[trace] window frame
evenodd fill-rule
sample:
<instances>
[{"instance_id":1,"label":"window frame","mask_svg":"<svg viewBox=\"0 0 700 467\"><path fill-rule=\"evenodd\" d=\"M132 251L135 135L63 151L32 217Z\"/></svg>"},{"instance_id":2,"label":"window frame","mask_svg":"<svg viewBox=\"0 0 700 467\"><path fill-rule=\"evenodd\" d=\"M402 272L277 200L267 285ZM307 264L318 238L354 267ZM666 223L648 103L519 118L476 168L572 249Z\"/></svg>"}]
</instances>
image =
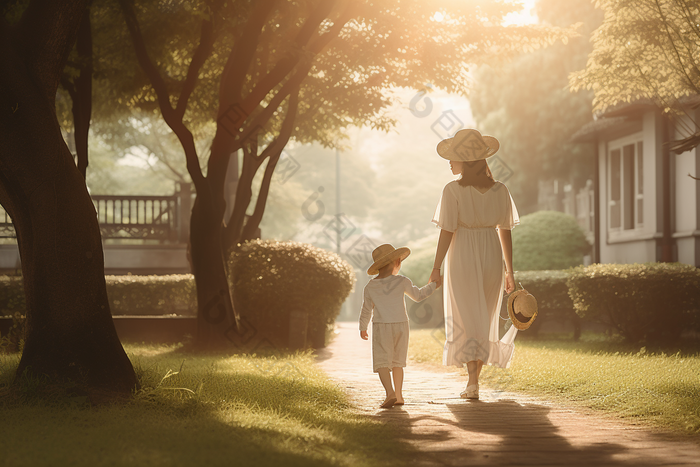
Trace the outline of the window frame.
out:
<instances>
[{"instance_id":1,"label":"window frame","mask_svg":"<svg viewBox=\"0 0 700 467\"><path fill-rule=\"evenodd\" d=\"M638 239L644 234L644 181L649 178L644 169L644 136L643 131L608 142L606 146L605 162L606 174L606 223L608 238L610 242ZM613 176L612 178L613 156L614 151L619 151L619 200L612 200ZM626 167L625 147L632 146L634 151L631 159L632 165L631 169ZM619 218L617 227L612 227L614 203L618 203L619 208L618 212ZM625 228L628 209L632 210L631 228ZM626 181L631 174L632 188L626 185ZM626 200L626 193L628 198L631 191L631 199ZM625 172L627 170L633 172L630 174Z\"/></svg>"}]
</instances>

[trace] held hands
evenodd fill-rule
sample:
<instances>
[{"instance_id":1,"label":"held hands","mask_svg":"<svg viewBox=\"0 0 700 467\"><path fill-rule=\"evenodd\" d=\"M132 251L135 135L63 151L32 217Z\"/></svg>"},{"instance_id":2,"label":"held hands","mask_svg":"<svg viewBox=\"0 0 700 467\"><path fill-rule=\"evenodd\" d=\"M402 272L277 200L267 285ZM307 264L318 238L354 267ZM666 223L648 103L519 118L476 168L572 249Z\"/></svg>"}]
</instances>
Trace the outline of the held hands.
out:
<instances>
[{"instance_id":1,"label":"held hands","mask_svg":"<svg viewBox=\"0 0 700 467\"><path fill-rule=\"evenodd\" d=\"M440 275L440 270L436 268L434 268L432 272L429 280L429 284L433 282L436 282L436 288L438 288L442 286L443 278L444 277Z\"/></svg>"},{"instance_id":2,"label":"held hands","mask_svg":"<svg viewBox=\"0 0 700 467\"><path fill-rule=\"evenodd\" d=\"M429 283L433 282L437 282L437 287L440 287L442 284L442 277L440 274L440 270L435 268L434 268L431 273L429 280Z\"/></svg>"},{"instance_id":3,"label":"held hands","mask_svg":"<svg viewBox=\"0 0 700 467\"><path fill-rule=\"evenodd\" d=\"M368 332L366 331L360 331L360 337L364 340L368 340Z\"/></svg>"}]
</instances>

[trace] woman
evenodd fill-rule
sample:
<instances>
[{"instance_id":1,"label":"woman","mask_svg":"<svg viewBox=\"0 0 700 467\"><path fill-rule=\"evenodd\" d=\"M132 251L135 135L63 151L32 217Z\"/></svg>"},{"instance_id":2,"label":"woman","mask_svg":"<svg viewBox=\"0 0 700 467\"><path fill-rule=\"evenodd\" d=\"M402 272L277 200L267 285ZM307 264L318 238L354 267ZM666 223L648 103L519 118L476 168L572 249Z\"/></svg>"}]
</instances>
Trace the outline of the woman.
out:
<instances>
[{"instance_id":1,"label":"woman","mask_svg":"<svg viewBox=\"0 0 700 467\"><path fill-rule=\"evenodd\" d=\"M441 230L434 265L430 280L437 281L440 277L440 267L445 259L444 282L444 298L446 341L443 354L443 365L461 366L466 363L469 377L466 389L460 394L462 398L479 399L478 379L484 363L506 368L512 359L514 347L513 343L517 330L513 327L499 340L499 315L504 288L509 293L515 289L512 264L512 243L510 230L520 222L517 209L506 186L493 179L485 159L497 153L499 144L496 138L481 135L477 130L465 129L458 132L454 137L441 141L437 148L438 154L449 161L453 174L462 176L445 186L433 220Z\"/></svg>"}]
</instances>

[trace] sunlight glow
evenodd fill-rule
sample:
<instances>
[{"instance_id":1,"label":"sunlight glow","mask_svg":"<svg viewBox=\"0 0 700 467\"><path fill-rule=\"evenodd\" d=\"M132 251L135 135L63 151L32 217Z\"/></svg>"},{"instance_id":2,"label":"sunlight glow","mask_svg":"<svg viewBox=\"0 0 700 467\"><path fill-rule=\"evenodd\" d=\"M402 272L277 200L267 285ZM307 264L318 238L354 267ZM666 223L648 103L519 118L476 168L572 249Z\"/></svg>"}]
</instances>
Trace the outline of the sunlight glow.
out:
<instances>
[{"instance_id":1,"label":"sunlight glow","mask_svg":"<svg viewBox=\"0 0 700 467\"><path fill-rule=\"evenodd\" d=\"M523 9L517 13L511 13L505 16L503 23L504 26L515 25L515 26L520 26L538 23L538 20L535 9L535 0L523 0L522 3Z\"/></svg>"},{"instance_id":2,"label":"sunlight glow","mask_svg":"<svg viewBox=\"0 0 700 467\"><path fill-rule=\"evenodd\" d=\"M444 14L440 12L436 12L431 19L437 22L442 22L444 18Z\"/></svg>"}]
</instances>

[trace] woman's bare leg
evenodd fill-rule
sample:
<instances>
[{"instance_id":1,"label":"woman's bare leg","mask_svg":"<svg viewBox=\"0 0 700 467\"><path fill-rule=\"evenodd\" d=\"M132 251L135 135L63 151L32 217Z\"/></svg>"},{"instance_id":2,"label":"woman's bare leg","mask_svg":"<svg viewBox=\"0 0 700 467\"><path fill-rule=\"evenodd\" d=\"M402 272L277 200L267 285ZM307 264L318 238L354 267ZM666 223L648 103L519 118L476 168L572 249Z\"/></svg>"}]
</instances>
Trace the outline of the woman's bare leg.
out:
<instances>
[{"instance_id":1,"label":"woman's bare leg","mask_svg":"<svg viewBox=\"0 0 700 467\"><path fill-rule=\"evenodd\" d=\"M471 361L467 363L468 379L467 387L468 386L478 385L479 377L479 366L477 361Z\"/></svg>"}]
</instances>

